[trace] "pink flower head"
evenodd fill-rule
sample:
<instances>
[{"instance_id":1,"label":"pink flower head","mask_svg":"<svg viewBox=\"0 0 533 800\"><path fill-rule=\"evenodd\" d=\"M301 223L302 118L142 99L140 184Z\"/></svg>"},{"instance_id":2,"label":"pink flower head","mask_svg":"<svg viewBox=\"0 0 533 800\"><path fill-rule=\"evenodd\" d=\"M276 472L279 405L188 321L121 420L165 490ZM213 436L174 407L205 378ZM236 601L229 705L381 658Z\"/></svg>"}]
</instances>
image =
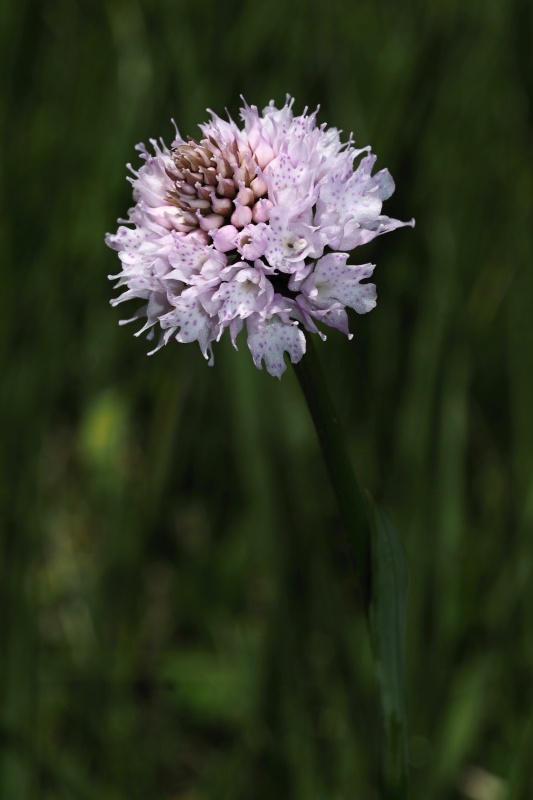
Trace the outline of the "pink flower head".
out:
<instances>
[{"instance_id":1,"label":"pink flower head","mask_svg":"<svg viewBox=\"0 0 533 800\"><path fill-rule=\"evenodd\" d=\"M363 282L374 272L372 264L349 265L347 252L381 234L414 222L403 223L382 215L382 203L394 192L394 183L387 169L371 175L376 160L367 147L356 151L351 142L343 144L336 129L316 125L316 112L294 116L290 97L280 110L272 103L260 114L255 106L241 108L242 128L211 113L211 121L200 126L202 138L182 140L178 132L170 148L152 139L153 154L142 145L136 147L145 163L130 178L135 204L126 223L106 237L106 243L118 252L122 267L117 285L126 289L112 304L139 297L145 303L132 319L146 318L140 332L160 330L156 350L173 339L180 342L197 341L205 357L213 364L212 346L228 327L232 343L244 328L255 365L280 378L285 369L285 351L294 364L305 354L305 330L323 336L316 323L340 329L349 336L347 306L362 314L376 306L376 286Z\"/></svg>"}]
</instances>

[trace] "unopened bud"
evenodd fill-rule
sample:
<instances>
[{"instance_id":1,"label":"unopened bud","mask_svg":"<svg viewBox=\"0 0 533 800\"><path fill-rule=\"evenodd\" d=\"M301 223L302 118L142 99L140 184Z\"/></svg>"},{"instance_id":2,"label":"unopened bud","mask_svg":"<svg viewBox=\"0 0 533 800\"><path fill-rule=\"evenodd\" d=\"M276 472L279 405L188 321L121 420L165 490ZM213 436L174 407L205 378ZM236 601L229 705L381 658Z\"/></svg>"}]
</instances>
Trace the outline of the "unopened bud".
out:
<instances>
[{"instance_id":1,"label":"unopened bud","mask_svg":"<svg viewBox=\"0 0 533 800\"><path fill-rule=\"evenodd\" d=\"M221 227L224 223L224 218L217 214L209 214L205 216L198 214L198 223L201 229L207 232Z\"/></svg>"},{"instance_id":2,"label":"unopened bud","mask_svg":"<svg viewBox=\"0 0 533 800\"><path fill-rule=\"evenodd\" d=\"M236 198L236 202L238 202L243 205L252 205L255 200L254 192L249 188L242 186L239 191Z\"/></svg>"},{"instance_id":3,"label":"unopened bud","mask_svg":"<svg viewBox=\"0 0 533 800\"><path fill-rule=\"evenodd\" d=\"M257 162L262 170L272 161L275 156L273 149L265 141L261 141L255 151L254 155Z\"/></svg>"},{"instance_id":4,"label":"unopened bud","mask_svg":"<svg viewBox=\"0 0 533 800\"><path fill-rule=\"evenodd\" d=\"M222 196L231 198L235 197L236 192L236 188L235 184L232 179L226 178L220 178L218 182L217 189L217 194Z\"/></svg>"},{"instance_id":5,"label":"unopened bud","mask_svg":"<svg viewBox=\"0 0 533 800\"><path fill-rule=\"evenodd\" d=\"M227 252L233 249L235 249L238 232L237 228L232 225L224 225L224 226L213 232L212 235L213 242L217 250L221 252Z\"/></svg>"},{"instance_id":6,"label":"unopened bud","mask_svg":"<svg viewBox=\"0 0 533 800\"><path fill-rule=\"evenodd\" d=\"M267 185L265 181L262 177L258 176L251 182L250 186L256 199L259 198L267 194L268 189Z\"/></svg>"},{"instance_id":7,"label":"unopened bud","mask_svg":"<svg viewBox=\"0 0 533 800\"><path fill-rule=\"evenodd\" d=\"M230 199L225 197L221 198L217 197L213 191L211 194L211 203L214 213L220 214L224 216L228 216L231 212L233 207L233 203Z\"/></svg>"},{"instance_id":8,"label":"unopened bud","mask_svg":"<svg viewBox=\"0 0 533 800\"><path fill-rule=\"evenodd\" d=\"M236 228L240 228L244 227L249 224L252 220L252 210L247 206L241 205L237 205L237 206L231 217L231 222Z\"/></svg>"},{"instance_id":9,"label":"unopened bud","mask_svg":"<svg viewBox=\"0 0 533 800\"><path fill-rule=\"evenodd\" d=\"M254 222L259 223L268 221L270 215L270 211L273 206L272 202L266 199L261 199L256 202L253 207L252 212L252 218Z\"/></svg>"}]
</instances>

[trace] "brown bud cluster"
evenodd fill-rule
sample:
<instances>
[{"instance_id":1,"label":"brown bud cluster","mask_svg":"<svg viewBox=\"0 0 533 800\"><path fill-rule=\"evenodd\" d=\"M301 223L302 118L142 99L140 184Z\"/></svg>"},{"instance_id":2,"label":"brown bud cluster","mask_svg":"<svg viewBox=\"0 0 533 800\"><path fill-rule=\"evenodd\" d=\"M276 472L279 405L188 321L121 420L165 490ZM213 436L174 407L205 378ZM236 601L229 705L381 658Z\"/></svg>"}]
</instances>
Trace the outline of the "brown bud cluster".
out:
<instances>
[{"instance_id":1,"label":"brown bud cluster","mask_svg":"<svg viewBox=\"0 0 533 800\"><path fill-rule=\"evenodd\" d=\"M171 150L173 165L165 170L174 185L167 198L168 202L180 209L181 213L175 223L177 230L186 233L199 227L207 232L229 223L240 229L253 221L266 221L269 209L265 209L267 186L263 178L257 175L257 162L248 148L241 149L236 141L221 147L212 137L203 139L199 142L189 137L187 143L179 144Z\"/></svg>"}]
</instances>

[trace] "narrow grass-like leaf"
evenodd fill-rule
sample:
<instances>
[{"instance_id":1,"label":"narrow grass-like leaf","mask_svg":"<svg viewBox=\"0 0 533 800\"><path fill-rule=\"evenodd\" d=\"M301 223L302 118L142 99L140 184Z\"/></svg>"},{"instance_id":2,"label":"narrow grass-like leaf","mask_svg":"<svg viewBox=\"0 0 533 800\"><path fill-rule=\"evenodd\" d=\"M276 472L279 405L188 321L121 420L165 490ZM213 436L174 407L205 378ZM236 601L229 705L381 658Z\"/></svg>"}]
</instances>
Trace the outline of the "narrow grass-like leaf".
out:
<instances>
[{"instance_id":1,"label":"narrow grass-like leaf","mask_svg":"<svg viewBox=\"0 0 533 800\"><path fill-rule=\"evenodd\" d=\"M374 651L383 725L382 763L383 797L392 800L405 800L408 796L407 755L407 730L405 684L405 622L408 585L408 568L406 555L400 538L389 518L371 499L370 512L372 527L371 557L372 561L372 588L369 619L371 638Z\"/></svg>"},{"instance_id":2,"label":"narrow grass-like leaf","mask_svg":"<svg viewBox=\"0 0 533 800\"><path fill-rule=\"evenodd\" d=\"M533 750L533 717L530 717L526 724L522 739L517 749L512 762L509 778L509 783L507 800L519 800L529 795L533 786L533 781L531 775L531 754Z\"/></svg>"}]
</instances>

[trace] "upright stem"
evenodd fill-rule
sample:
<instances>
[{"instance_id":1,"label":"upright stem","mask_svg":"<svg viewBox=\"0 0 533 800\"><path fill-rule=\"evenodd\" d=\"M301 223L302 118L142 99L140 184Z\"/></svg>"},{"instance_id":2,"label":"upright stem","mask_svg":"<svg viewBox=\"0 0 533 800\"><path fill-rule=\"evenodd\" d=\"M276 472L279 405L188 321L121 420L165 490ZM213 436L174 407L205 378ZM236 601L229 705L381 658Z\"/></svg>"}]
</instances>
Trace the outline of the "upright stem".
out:
<instances>
[{"instance_id":1,"label":"upright stem","mask_svg":"<svg viewBox=\"0 0 533 800\"><path fill-rule=\"evenodd\" d=\"M317 433L326 466L348 537L348 548L353 563L354 571L362 601L367 615L370 601L370 530L364 498L353 471L346 447L346 441L339 418L331 400L313 342L307 337L307 353L294 368L309 408Z\"/></svg>"},{"instance_id":2,"label":"upright stem","mask_svg":"<svg viewBox=\"0 0 533 800\"><path fill-rule=\"evenodd\" d=\"M313 343L308 336L306 356L294 366L314 423L327 469L339 506L348 540L347 547L361 601L367 618L369 633L375 660L376 680L381 710L382 735L380 783L380 797L384 800L407 800L409 796L407 761L407 732L404 667L404 629L408 574L405 553L395 529L386 516L372 500L363 496L353 472L340 422L329 395Z\"/></svg>"}]
</instances>

